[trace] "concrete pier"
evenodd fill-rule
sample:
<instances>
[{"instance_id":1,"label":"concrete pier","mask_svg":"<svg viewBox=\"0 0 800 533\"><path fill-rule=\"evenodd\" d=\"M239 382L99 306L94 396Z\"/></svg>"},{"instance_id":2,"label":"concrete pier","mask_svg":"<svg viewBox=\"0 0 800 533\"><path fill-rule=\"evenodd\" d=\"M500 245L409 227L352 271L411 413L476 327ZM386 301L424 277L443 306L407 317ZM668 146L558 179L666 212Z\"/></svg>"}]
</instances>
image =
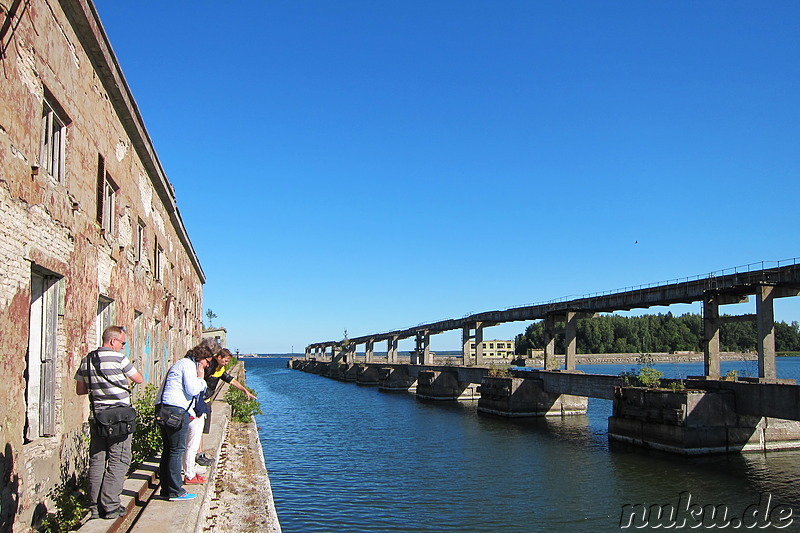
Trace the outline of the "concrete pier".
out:
<instances>
[{"instance_id":1,"label":"concrete pier","mask_svg":"<svg viewBox=\"0 0 800 533\"><path fill-rule=\"evenodd\" d=\"M357 385L372 386L378 386L380 383L380 368L373 365L368 365L358 365L359 371L356 381Z\"/></svg>"},{"instance_id":2,"label":"concrete pier","mask_svg":"<svg viewBox=\"0 0 800 533\"><path fill-rule=\"evenodd\" d=\"M328 363L297 359L288 364L292 368L365 385L377 385L381 391L415 392L419 399L448 401L477 400L479 412L508 417L568 416L586 414L589 397L614 401L609 427L609 439L686 455L776 450L800 448L800 388L791 380L763 378L741 378L735 381L700 378L682 380L661 380L665 387L672 382L686 388L678 390L626 387L620 376L587 374L580 371L554 370L512 371L510 376L494 376L490 368L474 366L439 366L406 364Z\"/></svg>"},{"instance_id":3,"label":"concrete pier","mask_svg":"<svg viewBox=\"0 0 800 533\"><path fill-rule=\"evenodd\" d=\"M417 379L409 373L407 365L397 365L393 366L384 366L379 369L379 390L393 392L416 392L417 384Z\"/></svg>"},{"instance_id":4,"label":"concrete pier","mask_svg":"<svg viewBox=\"0 0 800 533\"><path fill-rule=\"evenodd\" d=\"M642 446L685 455L776 450L800 448L800 422L767 417L747 415L737 412L737 395L731 390L690 390L670 391L627 387L615 389L613 415L609 419L608 438Z\"/></svg>"},{"instance_id":5,"label":"concrete pier","mask_svg":"<svg viewBox=\"0 0 800 533\"><path fill-rule=\"evenodd\" d=\"M508 417L564 416L580 414L586 414L588 405L588 398L579 396L546 392L542 380L513 377L494 377L486 376L480 386L480 392L481 396L478 405L478 411L491 414Z\"/></svg>"},{"instance_id":6,"label":"concrete pier","mask_svg":"<svg viewBox=\"0 0 800 533\"><path fill-rule=\"evenodd\" d=\"M459 381L459 376L457 371L453 370L424 370L419 372L417 380L416 394L418 399L435 400L455 400L464 401L477 400L480 398L479 385L468 381Z\"/></svg>"}]
</instances>

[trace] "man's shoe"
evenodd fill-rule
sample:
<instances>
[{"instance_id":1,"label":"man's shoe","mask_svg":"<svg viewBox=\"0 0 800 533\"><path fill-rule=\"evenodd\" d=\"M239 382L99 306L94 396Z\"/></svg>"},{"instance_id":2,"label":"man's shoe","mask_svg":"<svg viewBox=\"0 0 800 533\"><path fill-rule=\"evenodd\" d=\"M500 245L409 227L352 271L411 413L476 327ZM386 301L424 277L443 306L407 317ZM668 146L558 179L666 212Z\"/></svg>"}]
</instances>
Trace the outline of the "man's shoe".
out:
<instances>
[{"instance_id":1,"label":"man's shoe","mask_svg":"<svg viewBox=\"0 0 800 533\"><path fill-rule=\"evenodd\" d=\"M126 513L126 509L122 507L120 507L115 510L110 512L105 513L104 518L107 519L114 519L125 515Z\"/></svg>"},{"instance_id":2,"label":"man's shoe","mask_svg":"<svg viewBox=\"0 0 800 533\"><path fill-rule=\"evenodd\" d=\"M185 478L184 480L184 484L201 484L207 482L207 478L198 474L197 474L192 478Z\"/></svg>"},{"instance_id":3,"label":"man's shoe","mask_svg":"<svg viewBox=\"0 0 800 533\"><path fill-rule=\"evenodd\" d=\"M96 507L92 507L91 509L90 507L90 513L89 520L95 519L99 519L100 517L99 511Z\"/></svg>"},{"instance_id":4,"label":"man's shoe","mask_svg":"<svg viewBox=\"0 0 800 533\"><path fill-rule=\"evenodd\" d=\"M196 494L189 493L185 491L182 495L178 496L171 497L170 496L169 501L186 501L191 500L196 498Z\"/></svg>"}]
</instances>

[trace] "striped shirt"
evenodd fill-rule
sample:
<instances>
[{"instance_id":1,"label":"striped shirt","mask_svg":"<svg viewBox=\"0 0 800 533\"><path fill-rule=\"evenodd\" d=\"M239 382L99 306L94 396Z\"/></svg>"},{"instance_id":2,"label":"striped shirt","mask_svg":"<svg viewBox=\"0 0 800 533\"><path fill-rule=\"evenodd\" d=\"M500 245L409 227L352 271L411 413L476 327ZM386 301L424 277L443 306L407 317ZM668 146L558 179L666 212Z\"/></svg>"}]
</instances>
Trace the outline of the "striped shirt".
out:
<instances>
[{"instance_id":1,"label":"striped shirt","mask_svg":"<svg viewBox=\"0 0 800 533\"><path fill-rule=\"evenodd\" d=\"M130 394L125 388L129 388L127 378L135 375L137 371L126 356L109 348L100 347L83 358L74 377L78 381L86 383L89 393L94 404L94 408L98 410L118 405L130 405ZM98 375L98 367L102 375Z\"/></svg>"}]
</instances>

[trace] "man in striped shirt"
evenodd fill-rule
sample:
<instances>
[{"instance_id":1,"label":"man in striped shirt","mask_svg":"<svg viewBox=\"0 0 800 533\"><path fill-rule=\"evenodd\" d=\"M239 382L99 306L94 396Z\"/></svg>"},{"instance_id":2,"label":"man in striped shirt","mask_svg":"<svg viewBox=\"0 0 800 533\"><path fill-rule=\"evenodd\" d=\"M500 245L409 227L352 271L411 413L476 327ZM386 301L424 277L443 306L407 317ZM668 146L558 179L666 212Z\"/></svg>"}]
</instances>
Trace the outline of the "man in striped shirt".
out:
<instances>
[{"instance_id":1,"label":"man in striped shirt","mask_svg":"<svg viewBox=\"0 0 800 533\"><path fill-rule=\"evenodd\" d=\"M135 383L143 384L144 378L133 366L128 358L121 353L126 343L126 333L123 327L112 326L103 331L102 346L88 354L82 360L74 377L76 381L76 394L81 395L90 395L92 414L89 419L91 433L89 471L88 475L91 517L112 519L125 514L120 502L120 496L131 460L131 435L109 437L101 435L96 429L93 413L103 409L120 405L130 405L130 390L127 385L129 379Z\"/></svg>"}]
</instances>

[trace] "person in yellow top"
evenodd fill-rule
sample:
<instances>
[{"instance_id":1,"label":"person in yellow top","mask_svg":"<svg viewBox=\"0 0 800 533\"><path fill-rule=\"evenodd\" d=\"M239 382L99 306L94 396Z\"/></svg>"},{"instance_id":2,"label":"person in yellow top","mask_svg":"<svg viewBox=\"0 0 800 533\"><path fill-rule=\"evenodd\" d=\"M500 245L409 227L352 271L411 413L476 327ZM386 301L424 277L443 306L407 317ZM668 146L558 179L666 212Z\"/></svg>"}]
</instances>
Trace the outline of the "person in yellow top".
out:
<instances>
[{"instance_id":1,"label":"person in yellow top","mask_svg":"<svg viewBox=\"0 0 800 533\"><path fill-rule=\"evenodd\" d=\"M205 393L205 399L207 408L203 433L208 435L211 425L211 403L217 390L220 381L226 382L242 391L249 399L254 399L257 397L252 393L242 384L226 371L226 365L229 364L233 354L226 348L222 348L213 358L211 363L205 370L205 379L207 386ZM200 450L195 459L198 464L207 466L213 463L213 459L208 456Z\"/></svg>"}]
</instances>

